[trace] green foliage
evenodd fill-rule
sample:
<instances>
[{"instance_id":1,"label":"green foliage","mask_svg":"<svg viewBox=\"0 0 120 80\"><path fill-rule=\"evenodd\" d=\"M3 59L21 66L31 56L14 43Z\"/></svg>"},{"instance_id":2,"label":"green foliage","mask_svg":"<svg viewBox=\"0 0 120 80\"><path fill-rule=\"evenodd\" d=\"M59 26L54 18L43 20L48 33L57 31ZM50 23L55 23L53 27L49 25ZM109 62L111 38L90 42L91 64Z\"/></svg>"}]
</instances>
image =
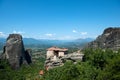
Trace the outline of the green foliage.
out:
<instances>
[{"instance_id":1,"label":"green foliage","mask_svg":"<svg viewBox=\"0 0 120 80\"><path fill-rule=\"evenodd\" d=\"M42 79L47 80L59 80L57 79L62 80L119 80L120 78L120 50L115 52L115 51L110 50L94 49L87 49L83 52L85 55L83 59L83 62L79 62L76 64L71 63L73 62L68 62L64 64L64 66L59 67L52 69L45 73L44 78Z\"/></svg>"},{"instance_id":2,"label":"green foliage","mask_svg":"<svg viewBox=\"0 0 120 80\"><path fill-rule=\"evenodd\" d=\"M116 51L109 50L95 49L87 49L82 52L85 54L82 62L80 61L77 62L77 64L75 64L71 61L67 61L64 65L64 66L57 67L49 70L50 71L46 71L44 70L45 74L41 77L40 78L39 74L38 74L41 69L44 69L44 59L43 58L37 59L35 63L28 66L22 65L22 67L18 70L12 70L7 62L8 61L0 61L0 79L3 80L36 80L34 79L41 80L119 80L120 78L120 50Z\"/></svg>"},{"instance_id":3,"label":"green foliage","mask_svg":"<svg viewBox=\"0 0 120 80\"><path fill-rule=\"evenodd\" d=\"M72 53L78 51L80 49L78 48L68 48L68 53Z\"/></svg>"},{"instance_id":4,"label":"green foliage","mask_svg":"<svg viewBox=\"0 0 120 80\"><path fill-rule=\"evenodd\" d=\"M95 50L91 49L88 49L84 51L85 56L84 57L84 62L89 62L90 64L91 65L97 69L95 70L99 73L95 74L98 76L96 76L96 80L119 80L120 78L120 53L119 49L118 51L107 50L109 49L106 50L96 49Z\"/></svg>"},{"instance_id":5,"label":"green foliage","mask_svg":"<svg viewBox=\"0 0 120 80\"><path fill-rule=\"evenodd\" d=\"M44 80L59 80L57 79L62 80L95 80L96 72L95 70L97 70L92 66L88 64L90 63L80 62L76 64L71 63L73 62L67 62L63 65L65 66L54 68L55 69L50 69L44 76Z\"/></svg>"},{"instance_id":6,"label":"green foliage","mask_svg":"<svg viewBox=\"0 0 120 80\"><path fill-rule=\"evenodd\" d=\"M65 63L64 66L55 68L54 69L50 69L44 76L44 79L47 80L59 80L57 79L62 80L72 80L70 79L75 80L78 78L78 77L80 73L79 72L78 68L75 66L74 66L72 62L69 61Z\"/></svg>"},{"instance_id":7,"label":"green foliage","mask_svg":"<svg viewBox=\"0 0 120 80\"><path fill-rule=\"evenodd\" d=\"M9 65L8 63L7 65L7 61L3 60L0 62L0 64L2 67L0 69L0 79L3 80L33 80L39 77L39 71L44 68L43 67L44 64L39 61L40 62L36 61L36 63L28 65L22 65L20 69L16 70L12 70Z\"/></svg>"},{"instance_id":8,"label":"green foliage","mask_svg":"<svg viewBox=\"0 0 120 80\"><path fill-rule=\"evenodd\" d=\"M105 80L119 80L120 78L120 54L118 53L116 54L118 55L109 60L109 62L104 69L101 74L102 75L97 76Z\"/></svg>"}]
</instances>

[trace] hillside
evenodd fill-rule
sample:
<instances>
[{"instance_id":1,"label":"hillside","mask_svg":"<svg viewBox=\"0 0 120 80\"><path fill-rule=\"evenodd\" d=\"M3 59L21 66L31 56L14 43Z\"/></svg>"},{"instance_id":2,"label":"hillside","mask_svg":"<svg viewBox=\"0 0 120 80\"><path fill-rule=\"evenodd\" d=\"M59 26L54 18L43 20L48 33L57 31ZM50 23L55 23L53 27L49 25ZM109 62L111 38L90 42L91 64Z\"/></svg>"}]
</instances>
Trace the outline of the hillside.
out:
<instances>
[{"instance_id":1,"label":"hillside","mask_svg":"<svg viewBox=\"0 0 120 80\"><path fill-rule=\"evenodd\" d=\"M103 32L103 34L97 37L96 40L95 40L91 42L87 45L87 48L95 48L108 49L116 50L120 49L120 27L117 27L113 28L112 27L105 29Z\"/></svg>"}]
</instances>

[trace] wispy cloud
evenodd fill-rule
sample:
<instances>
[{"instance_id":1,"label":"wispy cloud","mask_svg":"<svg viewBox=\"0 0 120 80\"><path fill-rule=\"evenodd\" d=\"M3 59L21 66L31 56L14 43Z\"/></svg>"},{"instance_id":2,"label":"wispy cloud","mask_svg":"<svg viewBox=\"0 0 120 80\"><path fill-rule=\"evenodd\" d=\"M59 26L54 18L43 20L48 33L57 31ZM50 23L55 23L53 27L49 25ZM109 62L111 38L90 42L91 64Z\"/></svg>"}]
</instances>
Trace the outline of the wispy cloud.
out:
<instances>
[{"instance_id":1,"label":"wispy cloud","mask_svg":"<svg viewBox=\"0 0 120 80\"><path fill-rule=\"evenodd\" d=\"M4 33L2 32L0 32L0 36L4 36Z\"/></svg>"},{"instance_id":2,"label":"wispy cloud","mask_svg":"<svg viewBox=\"0 0 120 80\"><path fill-rule=\"evenodd\" d=\"M46 34L45 35L45 36L50 37L52 37L56 35L54 34L48 33Z\"/></svg>"},{"instance_id":3,"label":"wispy cloud","mask_svg":"<svg viewBox=\"0 0 120 80\"><path fill-rule=\"evenodd\" d=\"M85 38L89 37L89 36L88 32L84 31L80 31L73 29L72 32L77 34L74 34L74 39L75 37L78 38Z\"/></svg>"},{"instance_id":4,"label":"wispy cloud","mask_svg":"<svg viewBox=\"0 0 120 80\"><path fill-rule=\"evenodd\" d=\"M2 32L0 32L0 37L6 37L8 35Z\"/></svg>"},{"instance_id":5,"label":"wispy cloud","mask_svg":"<svg viewBox=\"0 0 120 80\"><path fill-rule=\"evenodd\" d=\"M51 34L52 33L48 33L43 35L45 35L46 36L41 36L42 39L46 39L59 40L69 40L73 39L73 37L69 35L59 36L58 34L57 37L55 33Z\"/></svg>"},{"instance_id":6,"label":"wispy cloud","mask_svg":"<svg viewBox=\"0 0 120 80\"><path fill-rule=\"evenodd\" d=\"M80 32L74 29L72 31L73 33L77 33L83 35L87 35L89 33L85 32Z\"/></svg>"},{"instance_id":7,"label":"wispy cloud","mask_svg":"<svg viewBox=\"0 0 120 80\"><path fill-rule=\"evenodd\" d=\"M23 34L26 33L22 31L18 31L14 30L13 33L19 34Z\"/></svg>"},{"instance_id":8,"label":"wispy cloud","mask_svg":"<svg viewBox=\"0 0 120 80\"><path fill-rule=\"evenodd\" d=\"M87 35L89 33L85 32L80 32L81 35Z\"/></svg>"},{"instance_id":9,"label":"wispy cloud","mask_svg":"<svg viewBox=\"0 0 120 80\"><path fill-rule=\"evenodd\" d=\"M77 31L75 30L71 31L74 33L77 33Z\"/></svg>"},{"instance_id":10,"label":"wispy cloud","mask_svg":"<svg viewBox=\"0 0 120 80\"><path fill-rule=\"evenodd\" d=\"M57 38L59 40L70 40L75 39L71 36L67 35L66 36L62 36Z\"/></svg>"}]
</instances>

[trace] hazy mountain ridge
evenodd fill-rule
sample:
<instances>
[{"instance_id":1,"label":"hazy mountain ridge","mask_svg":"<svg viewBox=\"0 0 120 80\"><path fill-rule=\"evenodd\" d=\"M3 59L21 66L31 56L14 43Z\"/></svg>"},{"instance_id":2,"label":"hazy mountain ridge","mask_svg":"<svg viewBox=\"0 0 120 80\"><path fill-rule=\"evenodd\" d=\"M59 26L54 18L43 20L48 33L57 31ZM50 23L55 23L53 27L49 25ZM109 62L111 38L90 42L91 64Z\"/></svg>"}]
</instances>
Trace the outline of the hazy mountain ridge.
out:
<instances>
[{"instance_id":1,"label":"hazy mountain ridge","mask_svg":"<svg viewBox=\"0 0 120 80\"><path fill-rule=\"evenodd\" d=\"M66 47L83 47L84 46L89 42L93 41L95 39L89 38L83 39L79 38L81 39L71 40L56 40L42 39L41 39L27 38L23 38L23 41L25 45L25 47L31 47L29 48L38 47L48 47L53 46ZM0 38L0 49L2 49L5 43L6 39L4 38Z\"/></svg>"}]
</instances>

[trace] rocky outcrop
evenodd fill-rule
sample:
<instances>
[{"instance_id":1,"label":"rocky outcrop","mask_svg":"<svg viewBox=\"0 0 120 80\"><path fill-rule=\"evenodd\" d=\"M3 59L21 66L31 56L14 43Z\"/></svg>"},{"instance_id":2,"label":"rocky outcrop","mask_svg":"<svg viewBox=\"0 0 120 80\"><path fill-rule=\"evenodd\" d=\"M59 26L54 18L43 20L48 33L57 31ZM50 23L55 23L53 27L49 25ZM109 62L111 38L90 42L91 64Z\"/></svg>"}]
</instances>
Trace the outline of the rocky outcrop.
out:
<instances>
[{"instance_id":1,"label":"rocky outcrop","mask_svg":"<svg viewBox=\"0 0 120 80\"><path fill-rule=\"evenodd\" d=\"M10 65L13 69L18 69L20 67L24 60L26 60L26 61L29 65L31 62L31 58L27 50L26 52L25 50L23 42L22 37L20 34L10 34L6 41L6 43L4 47L3 54L4 56L5 54L4 59L7 59Z\"/></svg>"},{"instance_id":2,"label":"rocky outcrop","mask_svg":"<svg viewBox=\"0 0 120 80\"><path fill-rule=\"evenodd\" d=\"M89 43L87 46L87 48L95 48L108 49L116 50L120 49L120 28L119 27L115 28L111 28L113 27L109 28L108 28L104 30L103 34L97 37L95 41L94 39L94 41Z\"/></svg>"},{"instance_id":3,"label":"rocky outcrop","mask_svg":"<svg viewBox=\"0 0 120 80\"><path fill-rule=\"evenodd\" d=\"M84 55L85 54L79 53L78 53L74 52L76 53L67 54L61 57L55 57L55 56L48 59L46 59L45 64L46 67L47 65L48 69L56 68L55 67L63 66L65 62L69 60L69 61L73 61L74 64L78 62L76 61L82 61L82 59Z\"/></svg>"}]
</instances>

